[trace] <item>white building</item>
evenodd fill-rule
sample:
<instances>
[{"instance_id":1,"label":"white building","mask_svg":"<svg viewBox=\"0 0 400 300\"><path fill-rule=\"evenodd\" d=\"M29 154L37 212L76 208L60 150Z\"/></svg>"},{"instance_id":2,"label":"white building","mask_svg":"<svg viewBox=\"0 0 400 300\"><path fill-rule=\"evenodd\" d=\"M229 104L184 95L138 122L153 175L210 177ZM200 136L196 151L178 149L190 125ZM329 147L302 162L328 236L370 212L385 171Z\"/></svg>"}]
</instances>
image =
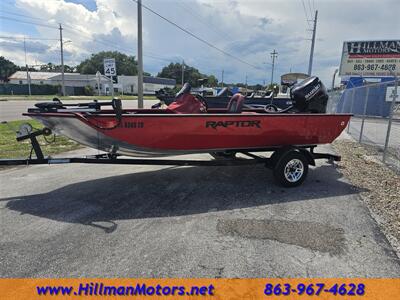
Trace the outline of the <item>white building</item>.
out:
<instances>
[{"instance_id":1,"label":"white building","mask_svg":"<svg viewBox=\"0 0 400 300\"><path fill-rule=\"evenodd\" d=\"M163 88L174 88L177 82L173 79L163 78L148 76L143 76L143 94L155 94L155 92ZM122 76L117 76L118 80L118 84L115 84L114 87L117 88L120 93L129 94L138 94L138 76L128 76L120 75Z\"/></svg>"},{"instance_id":2,"label":"white building","mask_svg":"<svg viewBox=\"0 0 400 300\"><path fill-rule=\"evenodd\" d=\"M94 94L98 94L98 82L99 80L100 95L109 94L111 83L109 78L103 75L98 78L94 75L90 74L70 73L64 73L64 79L66 94L69 95L80 95L84 94L84 89L86 86L90 86L93 88ZM28 84L29 79L31 84L36 84L40 85L42 84L57 85L62 86L62 74L59 72L28 72L28 79L26 71L18 71L9 77L9 83L14 84Z\"/></svg>"}]
</instances>

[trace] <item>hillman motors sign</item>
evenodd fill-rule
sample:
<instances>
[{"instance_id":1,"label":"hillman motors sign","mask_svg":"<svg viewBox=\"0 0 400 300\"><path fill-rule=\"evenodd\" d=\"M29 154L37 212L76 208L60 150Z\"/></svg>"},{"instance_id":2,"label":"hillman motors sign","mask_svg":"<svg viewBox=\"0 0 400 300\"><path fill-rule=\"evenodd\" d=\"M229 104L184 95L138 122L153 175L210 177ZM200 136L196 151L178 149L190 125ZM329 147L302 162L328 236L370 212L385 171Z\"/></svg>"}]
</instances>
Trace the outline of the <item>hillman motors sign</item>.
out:
<instances>
[{"instance_id":1,"label":"hillman motors sign","mask_svg":"<svg viewBox=\"0 0 400 300\"><path fill-rule=\"evenodd\" d=\"M357 75L366 76L394 76L395 74L400 77L400 40L386 40L384 41L352 41L344 42L343 47L340 69L339 74L341 76Z\"/></svg>"}]
</instances>

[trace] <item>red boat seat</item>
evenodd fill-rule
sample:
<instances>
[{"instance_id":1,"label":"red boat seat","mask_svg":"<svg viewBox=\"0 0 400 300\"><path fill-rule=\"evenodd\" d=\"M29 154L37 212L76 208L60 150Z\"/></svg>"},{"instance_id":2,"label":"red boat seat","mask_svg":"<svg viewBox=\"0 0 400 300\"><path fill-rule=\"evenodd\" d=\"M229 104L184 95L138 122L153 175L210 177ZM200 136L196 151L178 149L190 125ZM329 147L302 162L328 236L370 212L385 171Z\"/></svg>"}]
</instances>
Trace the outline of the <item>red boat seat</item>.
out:
<instances>
[{"instance_id":1,"label":"red boat seat","mask_svg":"<svg viewBox=\"0 0 400 300\"><path fill-rule=\"evenodd\" d=\"M232 96L228 104L227 108L227 112L230 113L241 113L242 111L245 98L241 95L242 94L237 93L236 94Z\"/></svg>"},{"instance_id":2,"label":"red boat seat","mask_svg":"<svg viewBox=\"0 0 400 300\"><path fill-rule=\"evenodd\" d=\"M185 114L195 114L202 113L206 112L206 109L204 105L194 96L189 93L186 93L179 95L179 97L173 102L168 106L167 111L172 112L170 113Z\"/></svg>"}]
</instances>

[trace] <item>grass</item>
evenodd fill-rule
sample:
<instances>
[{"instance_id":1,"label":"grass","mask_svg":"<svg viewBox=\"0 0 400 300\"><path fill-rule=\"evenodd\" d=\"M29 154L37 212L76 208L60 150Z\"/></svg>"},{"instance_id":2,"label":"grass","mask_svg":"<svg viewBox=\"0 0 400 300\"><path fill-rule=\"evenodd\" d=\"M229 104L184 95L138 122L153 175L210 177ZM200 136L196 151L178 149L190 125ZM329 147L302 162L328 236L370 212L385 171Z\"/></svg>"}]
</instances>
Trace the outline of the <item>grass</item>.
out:
<instances>
[{"instance_id":1,"label":"grass","mask_svg":"<svg viewBox=\"0 0 400 300\"><path fill-rule=\"evenodd\" d=\"M69 96L47 95L31 95L33 96L25 95L0 95L0 101L15 100L36 100L34 101L42 100L46 100L51 101L54 97L58 97L61 100L91 100L95 99L102 100L111 100L112 96L96 96L98 95L90 96ZM123 100L137 100L137 96L129 95L119 95L115 97L117 97ZM144 96L144 100L155 100L158 99L154 96Z\"/></svg>"},{"instance_id":2,"label":"grass","mask_svg":"<svg viewBox=\"0 0 400 300\"><path fill-rule=\"evenodd\" d=\"M38 129L43 127L39 122L32 120L28 121L24 120L22 121L12 121L0 124L0 158L26 158L29 156L31 149L31 145L29 140L18 142L16 140L16 132L22 123L30 123L33 127ZM39 136L38 141L42 149L45 156L55 154L80 148L81 146L77 143L64 137L56 136L54 143L48 143L43 136ZM49 142L53 142L53 135L46 137Z\"/></svg>"}]
</instances>

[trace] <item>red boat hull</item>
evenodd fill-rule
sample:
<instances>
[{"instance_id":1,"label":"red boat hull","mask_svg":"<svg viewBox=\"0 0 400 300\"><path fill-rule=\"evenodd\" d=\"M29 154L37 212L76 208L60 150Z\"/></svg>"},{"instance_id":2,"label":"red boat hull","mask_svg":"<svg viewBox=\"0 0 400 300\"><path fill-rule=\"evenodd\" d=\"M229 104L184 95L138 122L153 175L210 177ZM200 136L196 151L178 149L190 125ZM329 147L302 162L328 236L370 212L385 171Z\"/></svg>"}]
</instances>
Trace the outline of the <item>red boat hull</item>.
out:
<instances>
[{"instance_id":1,"label":"red boat hull","mask_svg":"<svg viewBox=\"0 0 400 300\"><path fill-rule=\"evenodd\" d=\"M302 146L324 144L330 143L337 138L346 126L350 118L350 114L261 114L253 113L231 114L162 114L145 114L138 113L124 114L120 123L115 129L107 130L98 128L115 122L115 116L110 114L51 113L27 113L26 115L39 120L47 126L59 133L90 147L106 151L113 150L127 155L146 154L158 155L163 154L182 154L189 153L252 149L257 150L268 149L289 145Z\"/></svg>"}]
</instances>

